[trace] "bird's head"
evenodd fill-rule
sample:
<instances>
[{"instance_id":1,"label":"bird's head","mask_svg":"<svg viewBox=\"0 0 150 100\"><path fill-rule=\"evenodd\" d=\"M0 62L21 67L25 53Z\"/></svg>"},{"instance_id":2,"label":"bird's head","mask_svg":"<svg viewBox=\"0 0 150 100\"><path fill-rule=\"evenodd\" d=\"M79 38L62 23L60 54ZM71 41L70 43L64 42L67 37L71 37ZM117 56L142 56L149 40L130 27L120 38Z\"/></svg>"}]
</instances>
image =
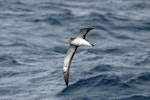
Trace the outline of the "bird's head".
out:
<instances>
[{"instance_id":1,"label":"bird's head","mask_svg":"<svg viewBox=\"0 0 150 100\"><path fill-rule=\"evenodd\" d=\"M68 43L69 43L73 41L75 39L73 38L69 38L64 41Z\"/></svg>"}]
</instances>

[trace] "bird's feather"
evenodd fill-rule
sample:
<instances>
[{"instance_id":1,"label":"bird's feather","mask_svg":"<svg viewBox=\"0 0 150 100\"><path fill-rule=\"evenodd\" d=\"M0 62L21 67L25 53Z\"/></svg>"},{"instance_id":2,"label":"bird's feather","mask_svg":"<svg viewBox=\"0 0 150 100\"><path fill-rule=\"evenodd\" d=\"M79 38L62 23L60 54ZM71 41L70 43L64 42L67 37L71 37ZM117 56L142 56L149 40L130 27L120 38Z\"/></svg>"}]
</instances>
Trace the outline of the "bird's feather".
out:
<instances>
[{"instance_id":1,"label":"bird's feather","mask_svg":"<svg viewBox=\"0 0 150 100\"><path fill-rule=\"evenodd\" d=\"M64 59L63 72L64 70L64 78L67 86L68 86L69 76L70 65L73 57L75 53L78 46L77 46L70 44L70 45L69 49Z\"/></svg>"},{"instance_id":2,"label":"bird's feather","mask_svg":"<svg viewBox=\"0 0 150 100\"><path fill-rule=\"evenodd\" d=\"M95 28L83 28L81 29L80 30L80 31L78 35L75 37L79 37L85 39L86 34L91 30Z\"/></svg>"}]
</instances>

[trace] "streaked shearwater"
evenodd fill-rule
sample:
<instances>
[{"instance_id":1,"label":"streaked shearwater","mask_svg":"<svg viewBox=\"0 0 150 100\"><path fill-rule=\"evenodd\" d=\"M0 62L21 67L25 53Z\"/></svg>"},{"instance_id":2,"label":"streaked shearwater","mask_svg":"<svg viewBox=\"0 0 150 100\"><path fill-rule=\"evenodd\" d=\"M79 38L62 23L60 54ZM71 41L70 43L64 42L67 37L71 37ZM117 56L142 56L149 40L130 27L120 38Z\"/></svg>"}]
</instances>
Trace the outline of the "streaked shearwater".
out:
<instances>
[{"instance_id":1,"label":"streaked shearwater","mask_svg":"<svg viewBox=\"0 0 150 100\"><path fill-rule=\"evenodd\" d=\"M83 28L81 29L80 30L80 31L78 35L72 38L67 39L66 42L70 43L70 45L69 50L68 50L66 55L64 59L63 69L65 84L66 82L66 86L68 86L69 80L69 72L72 59L76 51L79 46L88 46L93 47L94 45L90 43L86 40L85 39L86 34L91 30L95 28Z\"/></svg>"}]
</instances>

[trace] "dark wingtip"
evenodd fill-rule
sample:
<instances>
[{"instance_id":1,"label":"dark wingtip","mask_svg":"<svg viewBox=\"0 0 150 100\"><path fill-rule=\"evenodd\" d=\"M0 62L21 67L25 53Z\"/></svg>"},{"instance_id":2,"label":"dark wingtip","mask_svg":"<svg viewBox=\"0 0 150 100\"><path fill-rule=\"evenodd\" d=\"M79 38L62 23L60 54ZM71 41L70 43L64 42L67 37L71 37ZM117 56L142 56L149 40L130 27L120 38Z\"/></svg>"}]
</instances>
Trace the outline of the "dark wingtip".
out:
<instances>
[{"instance_id":1,"label":"dark wingtip","mask_svg":"<svg viewBox=\"0 0 150 100\"><path fill-rule=\"evenodd\" d=\"M89 33L90 30L96 29L94 28L87 28Z\"/></svg>"},{"instance_id":2,"label":"dark wingtip","mask_svg":"<svg viewBox=\"0 0 150 100\"><path fill-rule=\"evenodd\" d=\"M64 72L64 78L67 88L68 86L68 82L69 84L68 79L69 81L69 76L67 72Z\"/></svg>"},{"instance_id":3,"label":"dark wingtip","mask_svg":"<svg viewBox=\"0 0 150 100\"><path fill-rule=\"evenodd\" d=\"M68 87L68 82L66 82L66 86Z\"/></svg>"},{"instance_id":4,"label":"dark wingtip","mask_svg":"<svg viewBox=\"0 0 150 100\"><path fill-rule=\"evenodd\" d=\"M65 82L67 87L68 87L68 80L69 79L65 78Z\"/></svg>"}]
</instances>

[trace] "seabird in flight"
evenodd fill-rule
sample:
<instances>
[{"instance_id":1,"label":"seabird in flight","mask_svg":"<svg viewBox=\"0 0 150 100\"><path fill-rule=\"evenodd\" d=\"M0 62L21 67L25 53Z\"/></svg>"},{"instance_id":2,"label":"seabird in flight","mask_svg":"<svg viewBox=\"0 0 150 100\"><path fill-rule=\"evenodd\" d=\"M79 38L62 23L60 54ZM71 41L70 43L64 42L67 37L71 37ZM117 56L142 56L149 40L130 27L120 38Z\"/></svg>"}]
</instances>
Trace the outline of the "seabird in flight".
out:
<instances>
[{"instance_id":1,"label":"seabird in flight","mask_svg":"<svg viewBox=\"0 0 150 100\"><path fill-rule=\"evenodd\" d=\"M76 51L79 46L88 46L93 47L94 45L90 43L86 40L85 39L86 34L91 30L95 28L83 28L81 29L80 30L80 31L78 35L72 38L67 39L66 42L70 43L70 46L68 51L64 59L63 67L64 79L67 86L68 86L69 80L69 72L72 59Z\"/></svg>"}]
</instances>

